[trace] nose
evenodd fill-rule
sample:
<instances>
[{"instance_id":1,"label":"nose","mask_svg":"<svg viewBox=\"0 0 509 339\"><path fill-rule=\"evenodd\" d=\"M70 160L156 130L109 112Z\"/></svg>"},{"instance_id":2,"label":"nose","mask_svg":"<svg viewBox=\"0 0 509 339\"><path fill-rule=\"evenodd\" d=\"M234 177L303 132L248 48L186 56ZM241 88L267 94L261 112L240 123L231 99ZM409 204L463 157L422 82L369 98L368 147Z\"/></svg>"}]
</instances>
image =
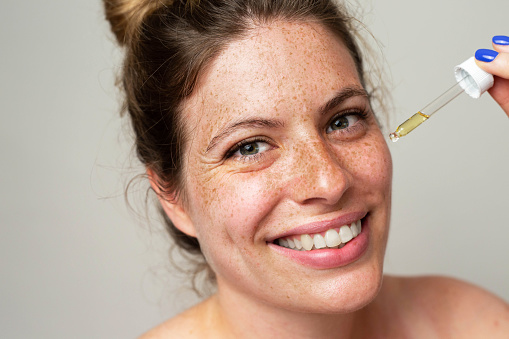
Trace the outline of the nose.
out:
<instances>
[{"instance_id":1,"label":"nose","mask_svg":"<svg viewBox=\"0 0 509 339\"><path fill-rule=\"evenodd\" d=\"M328 205L336 205L344 195L346 190L351 186L352 179L350 174L344 166L332 146L327 145L324 140L316 140L306 144L299 152L296 152L296 158L294 166L294 173L291 190L293 194L293 201L301 204L320 203Z\"/></svg>"}]
</instances>

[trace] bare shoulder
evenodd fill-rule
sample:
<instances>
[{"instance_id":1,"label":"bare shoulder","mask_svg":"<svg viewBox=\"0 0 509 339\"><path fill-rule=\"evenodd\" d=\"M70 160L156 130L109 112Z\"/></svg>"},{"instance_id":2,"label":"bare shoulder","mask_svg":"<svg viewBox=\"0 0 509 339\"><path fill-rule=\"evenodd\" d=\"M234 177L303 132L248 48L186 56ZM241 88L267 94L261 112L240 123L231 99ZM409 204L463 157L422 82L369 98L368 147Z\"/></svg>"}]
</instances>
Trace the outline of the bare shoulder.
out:
<instances>
[{"instance_id":1,"label":"bare shoulder","mask_svg":"<svg viewBox=\"0 0 509 339\"><path fill-rule=\"evenodd\" d=\"M176 338L193 338L198 337L197 333L193 333L197 330L194 325L193 308L180 314L175 317L168 320L154 328L149 331L141 336L140 339L154 339L175 337Z\"/></svg>"},{"instance_id":2,"label":"bare shoulder","mask_svg":"<svg viewBox=\"0 0 509 339\"><path fill-rule=\"evenodd\" d=\"M451 278L435 276L405 278L397 277L389 277L389 285L397 287L398 295L403 296L404 300L399 300L409 312L418 313L419 319L427 319L438 332L458 337L476 337L507 338L509 331L509 304L493 294L479 287L466 282Z\"/></svg>"},{"instance_id":3,"label":"bare shoulder","mask_svg":"<svg viewBox=\"0 0 509 339\"><path fill-rule=\"evenodd\" d=\"M209 315L210 303L210 298L201 303L168 320L154 328L140 337L139 339L188 338L203 338L205 327L210 324L211 320Z\"/></svg>"}]
</instances>

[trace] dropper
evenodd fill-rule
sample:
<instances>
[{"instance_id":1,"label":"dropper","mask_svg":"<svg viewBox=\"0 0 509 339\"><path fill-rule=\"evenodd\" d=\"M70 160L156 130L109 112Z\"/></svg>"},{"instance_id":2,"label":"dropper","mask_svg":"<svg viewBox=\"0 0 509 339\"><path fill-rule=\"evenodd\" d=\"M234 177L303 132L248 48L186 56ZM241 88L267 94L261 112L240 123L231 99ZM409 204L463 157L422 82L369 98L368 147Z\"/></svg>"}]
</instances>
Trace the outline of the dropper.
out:
<instances>
[{"instance_id":1,"label":"dropper","mask_svg":"<svg viewBox=\"0 0 509 339\"><path fill-rule=\"evenodd\" d=\"M455 67L454 72L457 83L419 111L407 120L397 127L396 131L390 134L389 136L393 142L398 141L401 137L405 136L425 121L436 112L459 95L464 92L473 98L478 98L486 91L493 86L494 80L492 75L479 68L473 56L461 64Z\"/></svg>"}]
</instances>

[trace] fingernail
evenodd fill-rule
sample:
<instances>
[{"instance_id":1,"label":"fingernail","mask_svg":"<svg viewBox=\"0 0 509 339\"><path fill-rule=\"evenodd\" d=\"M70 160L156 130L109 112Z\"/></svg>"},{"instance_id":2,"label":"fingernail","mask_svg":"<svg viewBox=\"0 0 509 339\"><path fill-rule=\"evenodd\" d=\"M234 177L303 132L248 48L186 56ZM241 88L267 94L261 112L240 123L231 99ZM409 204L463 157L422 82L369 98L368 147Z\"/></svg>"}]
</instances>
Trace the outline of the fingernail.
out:
<instances>
[{"instance_id":1,"label":"fingernail","mask_svg":"<svg viewBox=\"0 0 509 339\"><path fill-rule=\"evenodd\" d=\"M508 36L498 35L496 36L494 36L492 40L493 43L499 45L509 45L509 38Z\"/></svg>"},{"instance_id":2,"label":"fingernail","mask_svg":"<svg viewBox=\"0 0 509 339\"><path fill-rule=\"evenodd\" d=\"M475 53L475 58L480 61L487 62L491 62L497 57L499 53L495 51L488 49L478 49Z\"/></svg>"}]
</instances>

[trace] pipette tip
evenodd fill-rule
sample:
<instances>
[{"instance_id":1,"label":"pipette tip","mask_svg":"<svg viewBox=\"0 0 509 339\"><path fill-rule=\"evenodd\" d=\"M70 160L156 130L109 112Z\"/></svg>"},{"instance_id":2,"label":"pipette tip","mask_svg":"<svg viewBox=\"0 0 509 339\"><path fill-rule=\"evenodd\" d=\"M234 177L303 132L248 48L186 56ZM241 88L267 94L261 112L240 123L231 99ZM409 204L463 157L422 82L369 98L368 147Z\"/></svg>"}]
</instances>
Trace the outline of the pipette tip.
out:
<instances>
[{"instance_id":1,"label":"pipette tip","mask_svg":"<svg viewBox=\"0 0 509 339\"><path fill-rule=\"evenodd\" d=\"M392 141L393 142L397 142L400 138L400 136L394 132L395 133L391 133L389 136Z\"/></svg>"}]
</instances>

